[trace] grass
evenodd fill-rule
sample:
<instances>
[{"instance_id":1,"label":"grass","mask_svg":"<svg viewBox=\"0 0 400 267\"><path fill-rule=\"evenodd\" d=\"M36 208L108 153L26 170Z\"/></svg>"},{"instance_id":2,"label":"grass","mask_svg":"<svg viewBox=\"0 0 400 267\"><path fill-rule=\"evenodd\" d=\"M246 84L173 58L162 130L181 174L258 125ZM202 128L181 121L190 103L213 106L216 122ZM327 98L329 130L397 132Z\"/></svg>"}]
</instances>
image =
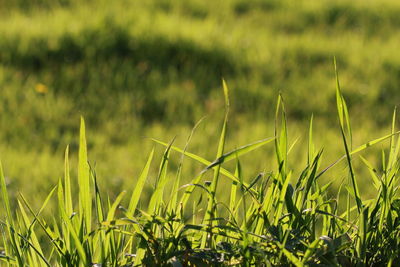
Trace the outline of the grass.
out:
<instances>
[{"instance_id":1,"label":"grass","mask_svg":"<svg viewBox=\"0 0 400 267\"><path fill-rule=\"evenodd\" d=\"M381 136L387 132L393 106L399 103L397 89L399 82L400 58L397 53L400 40L397 34L399 6L396 0L372 1L330 1L256 0L250 2L242 0L210 1L150 0L145 2L118 0L112 2L101 0L80 1L72 0L56 0L10 1L0 0L0 114L0 151L7 178L12 206L20 189L27 195L40 195L44 197L62 174L62 157L66 144L70 145L72 163L76 165L78 155L77 122L82 114L92 132L87 144L94 162L103 162L96 167L98 175L105 178L98 182L112 195L129 186L132 173L138 173L146 161L142 151L150 151L154 145L146 136L170 141L177 134L174 145L185 147L186 135L202 116L207 116L191 140L190 151L208 158L215 158L217 147L210 147L210 143L218 143L219 135L215 130L221 122L223 99L218 96L221 76L229 81L231 87L230 128L225 148L231 150L239 145L262 139L266 134L273 135L274 125L266 122L274 119L275 98L280 92L287 103L286 116L291 126L288 130L289 145L298 137L305 136L310 114L314 115L315 143L325 148L325 160L332 161L343 151L331 140L342 134L331 125L336 125L334 78L331 63L332 56L336 55L342 70L343 90L353 116L353 134L355 146L374 136ZM243 170L244 177L257 176L256 170L270 167L273 153L255 152L252 157L245 156L241 162L249 167ZM300 159L290 164L304 163L307 159L300 151L307 149L307 138L300 138L297 143L301 149L292 151L291 157ZM187 160L182 170L182 183L187 183L191 174L200 171L197 165ZM368 198L373 194L362 182L358 191ZM155 161L161 154L161 148L155 147ZM150 189L152 180L143 187L147 193ZM356 171L365 170L358 164L354 165ZM40 208L40 200L32 205ZM338 189L339 183L332 185Z\"/></svg>"},{"instance_id":2,"label":"grass","mask_svg":"<svg viewBox=\"0 0 400 267\"><path fill-rule=\"evenodd\" d=\"M190 153L188 149L192 133L183 149L174 145L174 139L169 143L153 140L165 148L158 169L155 165L154 150L150 152L145 165L134 186L112 198L100 189L95 169L88 162L85 122L81 118L77 180L78 190L72 190L73 179L70 175L69 148L65 151L64 176L50 192L40 208L36 211L29 203L32 196L26 197L21 193L18 197L18 209L12 213L5 176L0 166L0 182L5 213L1 222L2 243L0 259L7 266L362 266L397 266L399 259L399 233L400 200L398 196L398 185L400 138L395 126L396 116L394 111L391 131L387 135L354 148L348 108L340 87L337 71L336 94L337 110L344 155L332 163L322 161L323 149L315 150L313 118L308 129L308 149L302 152L306 154L307 162L297 170L290 168L289 155L297 148L289 143L285 108L282 96L278 98L275 119L275 134L268 138L225 152L225 146L228 129L228 117L230 105L227 84L223 82L225 101L225 113L215 161L210 161L197 154ZM273 146L277 168L263 171L248 183L244 178L241 158L246 154L251 155L263 146ZM341 163L345 164L348 179L343 180L339 189L332 194L331 183L322 183L320 179ZM382 168L375 167L360 153L389 140L389 147L382 151ZM191 174L191 182L181 184L181 169L189 159L201 165L201 172ZM375 196L369 200L362 196L358 188L360 183L373 184ZM154 186L149 198L143 188L154 167L157 173ZM42 214L52 200L57 202L57 215L47 220ZM353 163L360 158L371 177L359 177ZM174 155L178 155L178 167L175 172L169 168L174 163Z\"/></svg>"}]
</instances>

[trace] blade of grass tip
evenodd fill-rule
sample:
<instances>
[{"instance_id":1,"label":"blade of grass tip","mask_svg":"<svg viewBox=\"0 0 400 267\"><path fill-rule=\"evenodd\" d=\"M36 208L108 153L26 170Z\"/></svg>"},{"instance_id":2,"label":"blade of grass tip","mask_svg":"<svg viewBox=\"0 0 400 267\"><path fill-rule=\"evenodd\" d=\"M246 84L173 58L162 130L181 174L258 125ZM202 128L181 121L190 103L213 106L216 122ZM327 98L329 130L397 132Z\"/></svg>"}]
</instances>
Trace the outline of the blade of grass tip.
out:
<instances>
[{"instance_id":1,"label":"blade of grass tip","mask_svg":"<svg viewBox=\"0 0 400 267\"><path fill-rule=\"evenodd\" d=\"M132 194L128 208L128 214L132 216L133 216L140 198L146 179L147 179L151 163L153 159L154 154L154 150L153 148L151 152L149 155L146 163L139 177Z\"/></svg>"},{"instance_id":2,"label":"blade of grass tip","mask_svg":"<svg viewBox=\"0 0 400 267\"><path fill-rule=\"evenodd\" d=\"M279 94L277 102L276 110L275 115L275 126L274 130L275 138L275 144L276 154L278 161L278 166L283 160L283 156L281 155L280 146L281 148L280 143L281 143L280 136L278 136L278 131L279 125L278 121L279 117L279 112L281 108L281 95Z\"/></svg>"},{"instance_id":3,"label":"blade of grass tip","mask_svg":"<svg viewBox=\"0 0 400 267\"><path fill-rule=\"evenodd\" d=\"M282 159L284 163L284 174L286 174L287 166L288 143L288 136L287 132L286 115L284 108L283 101L282 104L282 120L280 138L279 137L280 145L280 150L282 154Z\"/></svg>"},{"instance_id":4,"label":"blade of grass tip","mask_svg":"<svg viewBox=\"0 0 400 267\"><path fill-rule=\"evenodd\" d=\"M339 118L340 126L343 132L345 132L345 125L347 128L347 134L350 141L349 143L351 148L352 140L352 135L349 117L347 105L343 96L341 89L339 80L339 76L337 66L336 57L334 57L334 64L336 83L336 93L337 107Z\"/></svg>"},{"instance_id":5,"label":"blade of grass tip","mask_svg":"<svg viewBox=\"0 0 400 267\"><path fill-rule=\"evenodd\" d=\"M395 135L398 135L400 132L400 131L398 131L392 134L389 134L379 138L375 139L364 144L351 151L350 155L353 155L362 151L366 149L387 139ZM344 155L343 158L347 156L345 155Z\"/></svg>"},{"instance_id":6,"label":"blade of grass tip","mask_svg":"<svg viewBox=\"0 0 400 267\"><path fill-rule=\"evenodd\" d=\"M171 141L164 152L159 168L158 174L157 178L155 182L155 187L154 185L155 189L160 182L161 182L162 178L165 178L165 175L164 175L167 170L169 161L169 157L171 149L171 147L174 142L176 138L176 135Z\"/></svg>"},{"instance_id":7,"label":"blade of grass tip","mask_svg":"<svg viewBox=\"0 0 400 267\"><path fill-rule=\"evenodd\" d=\"M308 148L308 157L307 162L309 166L313 160L314 156L314 150L313 135L313 113L311 116L309 128Z\"/></svg>"},{"instance_id":8,"label":"blade of grass tip","mask_svg":"<svg viewBox=\"0 0 400 267\"><path fill-rule=\"evenodd\" d=\"M107 215L107 221L112 221L114 218L116 210L118 207L118 206L122 200L126 193L126 191L122 191L117 197L116 199L110 208Z\"/></svg>"},{"instance_id":9,"label":"blade of grass tip","mask_svg":"<svg viewBox=\"0 0 400 267\"><path fill-rule=\"evenodd\" d=\"M213 179L210 186L210 191L211 193L208 198L208 203L206 213L204 217L204 222L210 223L210 227L214 223L216 223L209 219L213 219L215 215L214 213L215 205L215 195L217 188L219 178L220 170L220 165L217 165L214 170L214 174ZM225 80L223 80L223 88L225 100L225 113L223 125L222 130L220 136L217 152L216 159L220 158L223 154L225 143L227 128L230 104L229 99L229 91ZM208 234L204 233L201 243L201 248L205 248L206 243Z\"/></svg>"},{"instance_id":10,"label":"blade of grass tip","mask_svg":"<svg viewBox=\"0 0 400 267\"><path fill-rule=\"evenodd\" d=\"M287 146L287 137L286 118L283 100L281 95L279 95L278 98L275 117L275 146L276 154L278 162L278 166L280 167L279 173L283 183L286 176L287 164L287 155L288 151ZM281 128L280 133L278 139L278 132L279 126L278 122L280 115L281 113Z\"/></svg>"},{"instance_id":11,"label":"blade of grass tip","mask_svg":"<svg viewBox=\"0 0 400 267\"><path fill-rule=\"evenodd\" d=\"M397 159L399 154L400 148L400 136L398 136L397 140L396 149L395 149L393 158L396 159ZM395 160L392 166L396 165L396 164Z\"/></svg>"},{"instance_id":12,"label":"blade of grass tip","mask_svg":"<svg viewBox=\"0 0 400 267\"><path fill-rule=\"evenodd\" d=\"M85 128L85 123L83 117L81 117L80 132L79 152L78 163L78 178L79 192L80 212L81 220L85 222L86 229L86 233L91 233L92 206L90 190L90 171L87 156L87 148Z\"/></svg>"},{"instance_id":13,"label":"blade of grass tip","mask_svg":"<svg viewBox=\"0 0 400 267\"><path fill-rule=\"evenodd\" d=\"M392 169L396 160L396 156L398 156L394 153L396 152L396 147L395 136L393 135L395 132L396 113L396 107L395 107L392 118L392 122L391 131L392 136L390 139L390 149L388 167L390 169Z\"/></svg>"},{"instance_id":14,"label":"blade of grass tip","mask_svg":"<svg viewBox=\"0 0 400 267\"><path fill-rule=\"evenodd\" d=\"M294 141L289 147L287 153L288 156L293 149L299 140L301 138L297 137Z\"/></svg>"},{"instance_id":15,"label":"blade of grass tip","mask_svg":"<svg viewBox=\"0 0 400 267\"><path fill-rule=\"evenodd\" d=\"M351 149L352 145L352 134L349 116L347 105L342 93L339 80L339 76L337 67L336 58L334 58L334 63L336 82L336 96L338 112L340 124L342 131L345 132L345 125L347 128L347 135L349 139L349 146Z\"/></svg>"},{"instance_id":16,"label":"blade of grass tip","mask_svg":"<svg viewBox=\"0 0 400 267\"><path fill-rule=\"evenodd\" d=\"M265 145L273 141L274 141L275 138L267 138L255 142L253 143L242 146L229 152L224 154L205 168L205 170L208 170L216 166L234 159L239 157Z\"/></svg>"},{"instance_id":17,"label":"blade of grass tip","mask_svg":"<svg viewBox=\"0 0 400 267\"><path fill-rule=\"evenodd\" d=\"M334 58L334 64L336 79L336 94L337 106L341 132L346 154L350 175L351 181L353 188L353 192L355 199L357 205L358 213L360 213L362 208L362 203L357 184L351 158L350 152L351 150L352 136L348 111L344 98L341 92L338 73L337 69L336 58ZM344 122L346 122L347 130L348 137L350 138L350 147L345 133L345 126Z\"/></svg>"},{"instance_id":18,"label":"blade of grass tip","mask_svg":"<svg viewBox=\"0 0 400 267\"><path fill-rule=\"evenodd\" d=\"M339 80L337 67L336 58L335 56L334 58L334 68L335 72L336 90L336 101L339 118L339 120L341 128L344 128L343 109L343 102L341 96Z\"/></svg>"},{"instance_id":19,"label":"blade of grass tip","mask_svg":"<svg viewBox=\"0 0 400 267\"><path fill-rule=\"evenodd\" d=\"M309 193L316 180L315 179L317 170L319 165L319 161L322 155L322 150L320 150L320 151L314 159L311 166L310 167L309 173L305 181L305 186L302 204L301 209L305 208L305 205L309 197Z\"/></svg>"},{"instance_id":20,"label":"blade of grass tip","mask_svg":"<svg viewBox=\"0 0 400 267\"><path fill-rule=\"evenodd\" d=\"M186 152L179 148L174 146L171 146L171 149L179 153L181 153L190 158L204 165L208 166L212 164L213 163L197 155L186 151ZM221 167L219 172L228 178L234 181L239 182L239 179L232 174L232 173L225 169ZM156 139L151 139L155 142L166 147L168 147L169 144L158 140ZM247 187L248 187L248 184L246 183L243 184Z\"/></svg>"},{"instance_id":21,"label":"blade of grass tip","mask_svg":"<svg viewBox=\"0 0 400 267\"><path fill-rule=\"evenodd\" d=\"M53 195L53 194L57 188L57 186L55 186L50 192L47 196L45 200L39 210L36 214L35 218L32 223L33 224L29 227L31 227L31 229L36 221L36 218L38 218L45 208ZM22 194L19 195L22 197Z\"/></svg>"},{"instance_id":22,"label":"blade of grass tip","mask_svg":"<svg viewBox=\"0 0 400 267\"><path fill-rule=\"evenodd\" d=\"M164 187L165 187L167 180L167 171L168 167L170 150L173 142L174 142L175 138L174 136L174 138L170 143L170 144L165 151L159 168L159 172L156 183L154 192L153 193L150 199L150 201L148 207L148 211L151 215L157 211L159 205L163 198Z\"/></svg>"},{"instance_id":23,"label":"blade of grass tip","mask_svg":"<svg viewBox=\"0 0 400 267\"><path fill-rule=\"evenodd\" d=\"M180 161L178 167L175 181L172 190L172 197L168 206L168 211L170 212L173 210L177 210L178 208L178 196L181 177L182 168L185 156L182 152ZM186 152L188 148L190 142L195 131L201 123L203 121L204 117L198 121L192 129L187 139L184 147L183 152Z\"/></svg>"},{"instance_id":24,"label":"blade of grass tip","mask_svg":"<svg viewBox=\"0 0 400 267\"><path fill-rule=\"evenodd\" d=\"M365 158L360 155L359 157L360 157L362 161L368 168L370 174L373 180L374 185L376 189L379 189L380 184L380 180L377 174L376 175L376 170L372 167L371 163L368 162Z\"/></svg>"},{"instance_id":25,"label":"blade of grass tip","mask_svg":"<svg viewBox=\"0 0 400 267\"><path fill-rule=\"evenodd\" d=\"M350 155L354 155L368 148L380 143L385 140L391 137L393 135L391 134L387 134L389 135L384 136L368 142L358 147L350 152ZM348 157L347 156L346 154L341 157L330 164L321 171L316 177L316 179L323 175L326 172L339 163L344 159ZM400 134L400 132L400 131L398 131L393 134L395 135L396 135ZM400 135L399 136L399 143L400 141Z\"/></svg>"},{"instance_id":26,"label":"blade of grass tip","mask_svg":"<svg viewBox=\"0 0 400 267\"><path fill-rule=\"evenodd\" d=\"M64 184L65 192L64 190L65 202L65 208L67 215L71 216L73 212L72 196L71 191L70 173L69 164L69 146L67 146L65 152L64 172Z\"/></svg>"},{"instance_id":27,"label":"blade of grass tip","mask_svg":"<svg viewBox=\"0 0 400 267\"><path fill-rule=\"evenodd\" d=\"M229 92L229 91L226 81L223 79L222 78L223 87L225 102L225 108L226 112L228 112L230 107Z\"/></svg>"}]
</instances>

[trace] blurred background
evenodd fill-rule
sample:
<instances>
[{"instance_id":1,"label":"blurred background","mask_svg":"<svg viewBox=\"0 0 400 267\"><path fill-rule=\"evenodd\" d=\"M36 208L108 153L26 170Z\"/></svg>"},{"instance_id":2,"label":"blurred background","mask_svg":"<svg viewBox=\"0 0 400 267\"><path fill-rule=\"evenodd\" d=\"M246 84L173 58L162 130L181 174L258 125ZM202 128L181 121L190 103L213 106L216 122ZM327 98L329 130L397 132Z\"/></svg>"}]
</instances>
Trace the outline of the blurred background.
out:
<instances>
[{"instance_id":1,"label":"blurred background","mask_svg":"<svg viewBox=\"0 0 400 267\"><path fill-rule=\"evenodd\" d=\"M230 117L227 150L274 135L274 115L277 96L282 93L287 110L290 143L297 142L290 155L291 166L298 174L306 164L308 124L312 113L315 120L314 126L317 148L324 148L324 159L327 165L344 154L336 115L335 84L333 57L337 58L342 88L349 107L354 132L353 143L357 146L390 132L391 118L395 105L399 103L400 67L400 2L395 0L374 1L370 0L338 1L318 0L148 0L144 1L66 0L0 0L0 155L11 194L21 192L40 202L63 174L63 156L66 145L70 145L72 164L76 163L78 141L79 117L83 115L86 121L90 163L96 170L101 187L113 196L123 189L132 189L152 147L164 151L148 137L168 142L176 135L175 145L182 147L196 122L205 117L193 136L188 150L213 161L224 113L221 79L225 79L230 87L232 110ZM274 170L272 144L243 158L245 179L250 180L260 172ZM188 181L201 170L202 166L187 160L184 165L184 180ZM338 165L323 179L341 182L348 173ZM360 167L359 177L363 194L368 195L371 190L368 172ZM366 156L379 167L380 149L388 146L386 142L369 151ZM150 180L146 190L152 190Z\"/></svg>"}]
</instances>

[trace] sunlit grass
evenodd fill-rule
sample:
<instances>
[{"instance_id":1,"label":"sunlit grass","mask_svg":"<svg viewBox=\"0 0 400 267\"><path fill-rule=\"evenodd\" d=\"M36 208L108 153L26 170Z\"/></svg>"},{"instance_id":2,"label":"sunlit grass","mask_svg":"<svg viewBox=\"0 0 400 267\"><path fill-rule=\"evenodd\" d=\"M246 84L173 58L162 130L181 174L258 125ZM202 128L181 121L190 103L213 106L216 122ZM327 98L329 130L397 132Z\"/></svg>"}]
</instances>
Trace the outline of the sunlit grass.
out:
<instances>
[{"instance_id":1,"label":"sunlit grass","mask_svg":"<svg viewBox=\"0 0 400 267\"><path fill-rule=\"evenodd\" d=\"M51 191L39 209L35 210L29 203L30 196L18 195L18 209L12 212L5 176L0 166L0 182L4 211L0 223L2 236L0 260L7 266L306 266L318 264L333 266L391 266L399 260L399 230L400 200L398 196L398 184L400 141L395 125L396 115L394 111L391 131L386 135L356 147L352 145L352 134L348 109L340 88L337 72L336 97L341 139L333 141L343 144L342 156L331 162L322 161L323 150L316 147L313 138L315 131L312 118L308 130L308 148L303 152L307 160L303 166L295 163L295 170L291 167L289 154L297 148L295 143L289 141L285 107L282 97L278 97L275 120L275 134L262 140L236 148L232 151L225 151L229 120L229 100L227 84L223 83L225 99L225 113L215 159L209 160L188 151L192 133L183 149L174 145L174 139L168 143L154 139L155 143L166 148L157 167L152 149L141 173L132 186L112 199L104 194L98 183L96 172L88 160L85 124L81 118L79 145L78 173L76 180L70 175L69 148L65 151L64 176ZM262 170L252 181L246 182L243 176L241 159L243 155L251 156L257 148L269 145L275 152L275 169ZM359 157L372 177L358 177L353 165L361 151L368 154L369 148L389 141L389 146L382 151L382 168L376 168L364 157ZM331 183L320 183L321 179L340 163L345 163L348 177L332 195ZM201 172L192 174L192 182L181 184L181 168L188 159L200 165ZM359 191L359 183L369 183L374 186L375 198L365 199ZM144 198L144 186L150 178L150 169L156 169L156 177L150 197ZM57 201L57 211L51 219L41 214L51 201ZM176 154L179 168L170 170L170 165L174 164ZM78 192L72 189L74 183L78 183ZM212 181L206 181L204 177L210 177Z\"/></svg>"},{"instance_id":2,"label":"sunlit grass","mask_svg":"<svg viewBox=\"0 0 400 267\"><path fill-rule=\"evenodd\" d=\"M71 162L77 161L78 143L75 134L79 127L76 122L82 114L92 131L88 141L93 167L97 161L97 173L103 178L99 182L112 195L130 184L130 175L138 173L145 162L143 151L151 151L153 144L147 137L154 137L169 142L177 134L174 145L184 147L187 133L202 116L207 116L190 142L190 151L210 159L214 157L218 146L209 147L209 143L218 142L219 135L216 130L224 113L219 110L223 103L219 89L221 76L230 81L232 98L230 124L225 147L229 149L272 135L275 99L280 91L287 104L287 119L291 126L288 130L289 143L298 140L298 150L293 150L290 156L299 159L288 165L305 164L306 156L300 152L307 148L306 128L310 115L314 113L315 142L325 148L324 161L333 161L342 151L331 139L341 135L336 124L331 56L336 55L342 67L341 80L353 120L354 146L376 136L385 135L393 106L399 103L398 93L400 57L398 52L399 35L395 34L400 23L398 1L330 1L255 0L250 2L242 0L208 1L191 0L183 2L179 0L117 1L93 0L88 1L66 0L8 1L0 0L0 114L0 151L7 174L11 204L20 190L28 194L39 193L43 196L61 175L62 163L61 156L67 144L71 146ZM241 159L246 167L242 170L246 181L260 170L273 168L271 147ZM182 182L187 183L198 166L188 160L182 169ZM359 187L361 195L372 195L364 183ZM143 188L147 192L153 182L154 174ZM161 156L160 147L155 148L155 161ZM31 204L37 208L41 205L35 198ZM356 171L362 170L357 162L353 165ZM25 166L36 165L34 171ZM337 178L334 187L341 182Z\"/></svg>"}]
</instances>

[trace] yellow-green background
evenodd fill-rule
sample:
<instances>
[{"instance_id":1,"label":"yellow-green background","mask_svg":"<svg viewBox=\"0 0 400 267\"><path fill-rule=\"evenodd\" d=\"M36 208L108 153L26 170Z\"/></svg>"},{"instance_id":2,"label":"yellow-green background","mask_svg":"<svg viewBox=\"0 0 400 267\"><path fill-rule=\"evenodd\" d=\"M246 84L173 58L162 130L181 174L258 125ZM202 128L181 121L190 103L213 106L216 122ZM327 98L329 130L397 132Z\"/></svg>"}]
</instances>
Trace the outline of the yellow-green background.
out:
<instances>
[{"instance_id":1,"label":"yellow-green background","mask_svg":"<svg viewBox=\"0 0 400 267\"><path fill-rule=\"evenodd\" d=\"M342 88L349 107L354 131L354 146L388 133L394 106L400 101L400 2L395 0L375 1L370 0L342 1L314 0L153 0L139 1L117 0L112 1L44 0L0 0L0 156L12 197L21 191L33 203L40 203L63 174L63 156L65 147L70 144L72 163L76 163L79 117L84 116L86 121L90 163L96 170L101 187L113 197L122 189L131 190L152 146L156 147L159 159L162 149L148 138L153 137L167 142L177 135L176 144L182 147L195 122L205 116L188 149L211 160L216 151L223 113L222 78L226 79L230 89L232 108L230 117L227 150L274 135L274 116L276 100L281 91L287 108L290 142L299 141L290 153L291 166L297 175L306 165L308 124L312 113L315 119L314 132L317 148L325 147L323 160L327 165L344 153L336 116L335 87L333 57L337 58ZM260 172L274 170L274 152L271 145L243 158L245 178L250 180ZM366 197L371 192L369 174L356 158L361 190ZM201 171L201 166L185 160L183 180L188 181ZM342 165L338 166L324 177L322 182L335 179L339 183L347 174ZM364 155L379 167L380 149L385 146L379 145ZM173 176L179 156L174 154L175 162L171 167ZM157 161L154 165L152 179L156 174ZM147 183L147 190L151 190L152 180Z\"/></svg>"}]
</instances>

